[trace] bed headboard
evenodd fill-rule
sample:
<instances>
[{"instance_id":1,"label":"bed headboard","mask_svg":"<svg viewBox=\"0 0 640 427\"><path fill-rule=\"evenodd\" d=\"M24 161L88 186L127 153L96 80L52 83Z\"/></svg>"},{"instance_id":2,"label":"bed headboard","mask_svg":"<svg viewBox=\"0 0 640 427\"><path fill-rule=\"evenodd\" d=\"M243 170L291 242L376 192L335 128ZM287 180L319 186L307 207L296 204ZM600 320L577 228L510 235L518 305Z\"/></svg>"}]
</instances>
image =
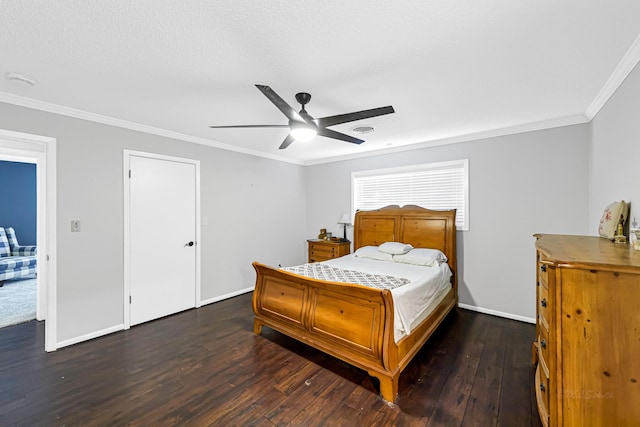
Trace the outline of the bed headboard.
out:
<instances>
[{"instance_id":1,"label":"bed headboard","mask_svg":"<svg viewBox=\"0 0 640 427\"><path fill-rule=\"evenodd\" d=\"M354 224L354 250L364 246L378 246L383 243L393 241L397 242L408 243L415 247L440 249L449 259L448 263L454 274L454 284L457 293L457 274L455 209L439 211L426 209L418 206L408 205L401 207L393 205L376 210L356 212Z\"/></svg>"}]
</instances>

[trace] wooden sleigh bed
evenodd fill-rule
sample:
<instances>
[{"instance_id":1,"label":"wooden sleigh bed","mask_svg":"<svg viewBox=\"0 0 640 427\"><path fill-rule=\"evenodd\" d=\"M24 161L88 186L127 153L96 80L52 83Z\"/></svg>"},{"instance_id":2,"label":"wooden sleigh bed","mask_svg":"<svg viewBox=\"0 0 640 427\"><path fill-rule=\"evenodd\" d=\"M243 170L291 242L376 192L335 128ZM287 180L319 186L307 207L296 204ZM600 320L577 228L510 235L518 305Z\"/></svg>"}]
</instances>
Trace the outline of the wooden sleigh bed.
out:
<instances>
[{"instance_id":1,"label":"wooden sleigh bed","mask_svg":"<svg viewBox=\"0 0 640 427\"><path fill-rule=\"evenodd\" d=\"M457 306L458 296L456 262L456 242L455 211L434 211L414 206L389 206L378 210L356 212L354 224L354 250L366 246L378 246L385 242L409 243L415 247L439 249L448 257L448 263L452 273L451 288L445 297L426 318L408 334L396 343L394 339L394 302L390 291L353 284L322 281L290 273L255 262L253 264L257 274L255 289L253 294L254 332L259 335L264 325L362 369L379 380L382 398L393 403L398 395L398 381L400 374L450 311Z\"/></svg>"}]
</instances>

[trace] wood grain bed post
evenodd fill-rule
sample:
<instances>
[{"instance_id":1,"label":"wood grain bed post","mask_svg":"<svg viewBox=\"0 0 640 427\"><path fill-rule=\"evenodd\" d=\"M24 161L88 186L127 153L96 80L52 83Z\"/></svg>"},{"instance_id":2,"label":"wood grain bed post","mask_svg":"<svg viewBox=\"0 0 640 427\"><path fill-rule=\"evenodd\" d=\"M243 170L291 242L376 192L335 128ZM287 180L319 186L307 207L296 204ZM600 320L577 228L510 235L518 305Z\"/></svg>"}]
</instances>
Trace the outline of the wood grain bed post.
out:
<instances>
[{"instance_id":1,"label":"wood grain bed post","mask_svg":"<svg viewBox=\"0 0 640 427\"><path fill-rule=\"evenodd\" d=\"M390 402L395 402L397 398L398 394L399 384L399 374L394 376L389 376L377 375L374 373L369 372L370 375L379 379L380 383L380 392L381 396L385 401Z\"/></svg>"},{"instance_id":2,"label":"wood grain bed post","mask_svg":"<svg viewBox=\"0 0 640 427\"><path fill-rule=\"evenodd\" d=\"M380 393L383 399L389 402L394 402L397 398L400 371L398 361L398 348L395 344L394 335L395 330L393 313L395 312L392 295L389 290L383 290L382 294L385 304L392 315L387 317L385 321L382 354L383 372L369 371L368 374L378 379L380 383Z\"/></svg>"}]
</instances>

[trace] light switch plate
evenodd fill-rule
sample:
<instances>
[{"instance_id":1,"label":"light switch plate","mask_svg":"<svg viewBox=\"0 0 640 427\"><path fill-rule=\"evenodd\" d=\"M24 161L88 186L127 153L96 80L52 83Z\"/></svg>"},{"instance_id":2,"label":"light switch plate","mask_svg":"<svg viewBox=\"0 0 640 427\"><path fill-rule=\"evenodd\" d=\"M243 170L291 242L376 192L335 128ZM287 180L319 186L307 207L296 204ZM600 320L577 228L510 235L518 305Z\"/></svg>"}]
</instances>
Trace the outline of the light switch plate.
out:
<instances>
[{"instance_id":1,"label":"light switch plate","mask_svg":"<svg viewBox=\"0 0 640 427\"><path fill-rule=\"evenodd\" d=\"M71 232L80 232L81 228L80 227L80 220L71 220Z\"/></svg>"}]
</instances>

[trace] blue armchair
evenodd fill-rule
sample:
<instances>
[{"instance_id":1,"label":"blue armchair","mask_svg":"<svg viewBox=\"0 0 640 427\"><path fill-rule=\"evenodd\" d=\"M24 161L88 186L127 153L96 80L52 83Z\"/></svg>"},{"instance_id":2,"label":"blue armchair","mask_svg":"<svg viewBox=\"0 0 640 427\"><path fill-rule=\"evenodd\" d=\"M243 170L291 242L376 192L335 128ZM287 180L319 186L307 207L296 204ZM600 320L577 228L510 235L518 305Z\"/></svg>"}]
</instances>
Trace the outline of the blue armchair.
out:
<instances>
[{"instance_id":1,"label":"blue armchair","mask_svg":"<svg viewBox=\"0 0 640 427\"><path fill-rule=\"evenodd\" d=\"M37 270L37 246L20 246L16 236L15 231L12 227L0 228L0 288L6 280L23 277L35 274Z\"/></svg>"}]
</instances>

